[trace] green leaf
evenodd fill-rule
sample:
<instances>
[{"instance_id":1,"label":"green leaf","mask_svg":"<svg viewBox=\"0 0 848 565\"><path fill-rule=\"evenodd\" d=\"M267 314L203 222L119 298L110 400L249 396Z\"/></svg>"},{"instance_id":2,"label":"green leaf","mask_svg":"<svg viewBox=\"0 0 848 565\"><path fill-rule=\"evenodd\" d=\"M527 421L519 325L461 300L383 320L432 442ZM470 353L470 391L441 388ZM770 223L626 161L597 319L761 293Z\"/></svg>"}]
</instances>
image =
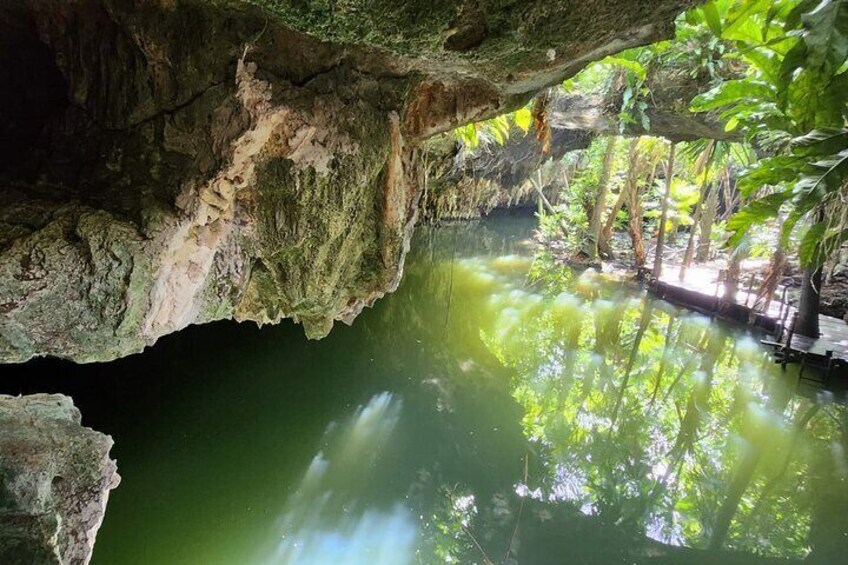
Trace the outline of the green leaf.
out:
<instances>
[{"instance_id":1,"label":"green leaf","mask_svg":"<svg viewBox=\"0 0 848 565\"><path fill-rule=\"evenodd\" d=\"M640 81L644 81L647 75L647 71L643 65L637 61L623 58L624 57L607 57L602 61L605 63L623 68L634 74Z\"/></svg>"},{"instance_id":2,"label":"green leaf","mask_svg":"<svg viewBox=\"0 0 848 565\"><path fill-rule=\"evenodd\" d=\"M454 130L456 138L459 139L466 148L473 151L475 149L479 146L479 136L477 131L477 127L475 123L471 123Z\"/></svg>"},{"instance_id":3,"label":"green leaf","mask_svg":"<svg viewBox=\"0 0 848 565\"><path fill-rule=\"evenodd\" d=\"M790 236L798 222L808 213L816 208L819 203L819 199L814 195L810 194L806 194L795 198L793 202L794 206L789 213L781 228L781 241L784 246L788 246Z\"/></svg>"},{"instance_id":4,"label":"green leaf","mask_svg":"<svg viewBox=\"0 0 848 565\"><path fill-rule=\"evenodd\" d=\"M798 42L784 57L779 70L778 78L775 84L777 90L778 98L784 108L788 97L789 87L795 78L798 71L805 66L807 55L807 48L806 44L802 42Z\"/></svg>"},{"instance_id":5,"label":"green leaf","mask_svg":"<svg viewBox=\"0 0 848 565\"><path fill-rule=\"evenodd\" d=\"M848 175L848 147L838 153L816 162L809 166L795 186L795 194L804 193L815 194L821 198L826 193L838 190Z\"/></svg>"},{"instance_id":6,"label":"green leaf","mask_svg":"<svg viewBox=\"0 0 848 565\"><path fill-rule=\"evenodd\" d=\"M833 154L848 146L848 129L828 128L821 128L812 131L803 136L797 137L792 140L792 145L795 150L801 149L803 154L807 155L816 154Z\"/></svg>"},{"instance_id":7,"label":"green leaf","mask_svg":"<svg viewBox=\"0 0 848 565\"><path fill-rule=\"evenodd\" d=\"M722 22L716 6L714 2L710 2L701 7L701 13L703 14L703 18L707 25L714 35L720 37L722 33Z\"/></svg>"},{"instance_id":8,"label":"green leaf","mask_svg":"<svg viewBox=\"0 0 848 565\"><path fill-rule=\"evenodd\" d=\"M802 16L802 21L806 30L804 34L804 41L808 49L808 65L815 67L820 67L829 64L837 68L842 65L848 56L848 0L823 0L816 9Z\"/></svg>"},{"instance_id":9,"label":"green leaf","mask_svg":"<svg viewBox=\"0 0 848 565\"><path fill-rule=\"evenodd\" d=\"M751 202L730 218L727 222L727 229L735 233L728 239L728 246L735 248L753 225L762 223L769 219L777 217L783 204L792 196L791 191L777 192Z\"/></svg>"},{"instance_id":10,"label":"green leaf","mask_svg":"<svg viewBox=\"0 0 848 565\"><path fill-rule=\"evenodd\" d=\"M819 0L802 0L799 4L794 7L787 15L784 20L785 21L784 28L787 31L798 29L801 25L803 15L811 10Z\"/></svg>"},{"instance_id":11,"label":"green leaf","mask_svg":"<svg viewBox=\"0 0 848 565\"><path fill-rule=\"evenodd\" d=\"M780 71L781 59L769 51L756 49L752 49L745 52L745 60L762 73L769 83L774 83L777 81Z\"/></svg>"},{"instance_id":12,"label":"green leaf","mask_svg":"<svg viewBox=\"0 0 848 565\"><path fill-rule=\"evenodd\" d=\"M650 131L650 119L648 115L643 112L641 114L641 124L644 131L646 132Z\"/></svg>"},{"instance_id":13,"label":"green leaf","mask_svg":"<svg viewBox=\"0 0 848 565\"><path fill-rule=\"evenodd\" d=\"M517 126L526 134L529 130L533 122L532 112L529 108L525 107L515 112L513 116L514 121Z\"/></svg>"},{"instance_id":14,"label":"green leaf","mask_svg":"<svg viewBox=\"0 0 848 565\"><path fill-rule=\"evenodd\" d=\"M734 34L743 26L751 22L754 15L758 13L766 13L770 6L772 0L749 0L735 4L729 11L721 38L732 39Z\"/></svg>"},{"instance_id":15,"label":"green leaf","mask_svg":"<svg viewBox=\"0 0 848 565\"><path fill-rule=\"evenodd\" d=\"M823 265L835 252L839 250L844 243L848 240L848 229L843 229L841 230L832 230L832 233L826 235L824 238L820 247L821 252L816 259L816 264L812 265L816 267Z\"/></svg>"},{"instance_id":16,"label":"green leaf","mask_svg":"<svg viewBox=\"0 0 848 565\"><path fill-rule=\"evenodd\" d=\"M751 169L740 178L738 185L739 190L746 196L751 195L765 185L774 186L793 181L799 176L799 171L805 162L801 157L788 155L781 155L773 157L762 159Z\"/></svg>"},{"instance_id":17,"label":"green leaf","mask_svg":"<svg viewBox=\"0 0 848 565\"><path fill-rule=\"evenodd\" d=\"M628 108L633 98L633 90L628 86L623 93L622 102L622 108Z\"/></svg>"},{"instance_id":18,"label":"green leaf","mask_svg":"<svg viewBox=\"0 0 848 565\"><path fill-rule=\"evenodd\" d=\"M694 98L691 103L691 109L695 112L709 111L727 105L755 100L775 101L775 93L771 86L763 82L744 79L726 81L715 88Z\"/></svg>"},{"instance_id":19,"label":"green leaf","mask_svg":"<svg viewBox=\"0 0 848 565\"><path fill-rule=\"evenodd\" d=\"M502 132L500 128L496 127L492 127L491 130L493 136L495 140L498 145L504 145L506 139Z\"/></svg>"},{"instance_id":20,"label":"green leaf","mask_svg":"<svg viewBox=\"0 0 848 565\"><path fill-rule=\"evenodd\" d=\"M825 222L819 222L808 229L802 239L800 246L799 257L801 264L805 267L817 263L820 257L821 245L827 226Z\"/></svg>"},{"instance_id":21,"label":"green leaf","mask_svg":"<svg viewBox=\"0 0 848 565\"><path fill-rule=\"evenodd\" d=\"M724 130L727 132L731 132L735 130L739 125L739 120L735 116L733 117L732 117L726 122Z\"/></svg>"}]
</instances>

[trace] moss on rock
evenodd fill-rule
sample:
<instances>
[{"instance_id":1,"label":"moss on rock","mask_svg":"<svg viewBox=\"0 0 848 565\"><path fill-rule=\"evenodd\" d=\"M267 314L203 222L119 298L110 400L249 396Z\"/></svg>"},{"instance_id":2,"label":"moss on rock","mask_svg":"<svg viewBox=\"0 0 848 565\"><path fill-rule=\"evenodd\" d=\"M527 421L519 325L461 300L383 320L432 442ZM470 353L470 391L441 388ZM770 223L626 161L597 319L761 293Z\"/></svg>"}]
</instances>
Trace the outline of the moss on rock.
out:
<instances>
[{"instance_id":1,"label":"moss on rock","mask_svg":"<svg viewBox=\"0 0 848 565\"><path fill-rule=\"evenodd\" d=\"M86 362L125 356L186 325L231 317L265 323L291 317L303 323L309 337L326 335L335 320L351 321L363 307L397 286L423 186L418 144L436 133L513 108L543 86L562 80L596 57L667 34L673 17L693 0L565 2L498 0L437 1L411 0L140 0L136 2L26 0L0 9L0 32L5 32L4 49L25 55L0 58L11 84L38 75L49 92L31 121L17 120L13 129L28 144L18 152L26 156L0 169L0 361L22 361L36 355L55 355Z\"/></svg>"},{"instance_id":2,"label":"moss on rock","mask_svg":"<svg viewBox=\"0 0 848 565\"><path fill-rule=\"evenodd\" d=\"M143 240L135 227L105 212L77 206L67 206L56 211L50 221L41 229L16 239L0 256L0 294L3 314L0 318L0 356L6 361L23 361L36 354L48 354L83 361L108 360L140 351L145 345L140 333L141 319L146 310L153 266ZM8 210L9 217L16 213Z\"/></svg>"}]
</instances>

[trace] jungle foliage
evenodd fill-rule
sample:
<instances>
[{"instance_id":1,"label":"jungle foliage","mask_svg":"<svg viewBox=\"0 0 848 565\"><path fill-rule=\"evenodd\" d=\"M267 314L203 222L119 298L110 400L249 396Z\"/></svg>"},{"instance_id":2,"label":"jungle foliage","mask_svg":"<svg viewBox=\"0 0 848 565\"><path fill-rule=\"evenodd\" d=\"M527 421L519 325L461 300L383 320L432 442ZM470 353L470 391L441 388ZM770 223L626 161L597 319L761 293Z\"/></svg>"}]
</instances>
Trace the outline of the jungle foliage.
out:
<instances>
[{"instance_id":1,"label":"jungle foliage","mask_svg":"<svg viewBox=\"0 0 848 565\"><path fill-rule=\"evenodd\" d=\"M848 0L792 0L736 2L714 0L690 14L690 19L705 22L716 36L732 44L735 48L727 55L745 63L745 77L726 81L693 100L692 109L696 111L720 110L728 129L739 129L762 158L740 178L739 188L743 195L754 199L729 221L728 226L733 233L729 241L734 246L755 224L786 214L780 233L785 245L794 229L806 219L809 225L800 243L800 259L803 265L820 266L848 237L845 218L848 174L848 35Z\"/></svg>"}]
</instances>

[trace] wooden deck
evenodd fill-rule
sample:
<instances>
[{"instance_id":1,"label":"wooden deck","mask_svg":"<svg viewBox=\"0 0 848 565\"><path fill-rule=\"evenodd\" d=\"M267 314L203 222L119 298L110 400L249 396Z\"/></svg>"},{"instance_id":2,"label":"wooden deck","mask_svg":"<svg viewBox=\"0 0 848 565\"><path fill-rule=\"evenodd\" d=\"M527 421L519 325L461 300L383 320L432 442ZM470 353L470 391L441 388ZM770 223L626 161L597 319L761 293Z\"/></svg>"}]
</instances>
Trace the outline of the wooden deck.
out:
<instances>
[{"instance_id":1,"label":"wooden deck","mask_svg":"<svg viewBox=\"0 0 848 565\"><path fill-rule=\"evenodd\" d=\"M736 294L736 302L729 302L719 297L723 294L722 285L702 274L696 276L695 280L677 281L666 277L650 281L649 288L654 295L669 302L733 323L756 328L772 335L773 339L765 339L761 342L774 350L775 360L783 365L790 363L800 363L803 368L814 368L823 371L826 383L833 376L848 377L848 325L845 321L820 314L820 338L795 335L792 327L796 309L776 298L772 300L769 309L763 312L754 310L748 303L753 304L753 297L743 290Z\"/></svg>"},{"instance_id":2,"label":"wooden deck","mask_svg":"<svg viewBox=\"0 0 848 565\"><path fill-rule=\"evenodd\" d=\"M793 334L789 347L794 350L818 356L825 357L831 352L831 356L837 363L848 364L848 324L841 320L828 316L820 315L819 319L821 336L817 339Z\"/></svg>"}]
</instances>

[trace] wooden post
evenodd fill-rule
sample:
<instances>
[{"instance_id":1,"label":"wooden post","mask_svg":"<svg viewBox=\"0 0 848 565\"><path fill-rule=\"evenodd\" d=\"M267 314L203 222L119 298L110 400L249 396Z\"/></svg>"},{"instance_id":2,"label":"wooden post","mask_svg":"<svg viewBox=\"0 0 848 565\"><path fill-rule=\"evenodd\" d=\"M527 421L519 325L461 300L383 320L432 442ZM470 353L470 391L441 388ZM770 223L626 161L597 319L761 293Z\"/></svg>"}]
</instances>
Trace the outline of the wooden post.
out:
<instances>
[{"instance_id":1,"label":"wooden post","mask_svg":"<svg viewBox=\"0 0 848 565\"><path fill-rule=\"evenodd\" d=\"M831 375L833 367L833 356L834 350L827 350L825 355L826 359L825 380L825 388L829 387Z\"/></svg>"},{"instance_id":2,"label":"wooden post","mask_svg":"<svg viewBox=\"0 0 848 565\"><path fill-rule=\"evenodd\" d=\"M748 307L749 298L750 298L752 290L754 283L754 274L752 273L750 278L748 287L746 295L745 306Z\"/></svg>"},{"instance_id":3,"label":"wooden post","mask_svg":"<svg viewBox=\"0 0 848 565\"><path fill-rule=\"evenodd\" d=\"M794 314L792 322L784 344L782 349L783 353L782 364L782 369L785 370L787 364L791 349L791 344L794 333L795 325L797 321L798 315L797 310L795 314Z\"/></svg>"},{"instance_id":4,"label":"wooden post","mask_svg":"<svg viewBox=\"0 0 848 565\"><path fill-rule=\"evenodd\" d=\"M786 328L786 322L785 317L787 312L789 312L789 304L786 303L786 293L789 289L789 287L783 284L783 293L780 298L780 306L777 310L777 322L775 325L775 329L777 332L774 337L779 341L783 338L783 333ZM782 310L786 307L786 313ZM769 315L767 311L765 315Z\"/></svg>"}]
</instances>

